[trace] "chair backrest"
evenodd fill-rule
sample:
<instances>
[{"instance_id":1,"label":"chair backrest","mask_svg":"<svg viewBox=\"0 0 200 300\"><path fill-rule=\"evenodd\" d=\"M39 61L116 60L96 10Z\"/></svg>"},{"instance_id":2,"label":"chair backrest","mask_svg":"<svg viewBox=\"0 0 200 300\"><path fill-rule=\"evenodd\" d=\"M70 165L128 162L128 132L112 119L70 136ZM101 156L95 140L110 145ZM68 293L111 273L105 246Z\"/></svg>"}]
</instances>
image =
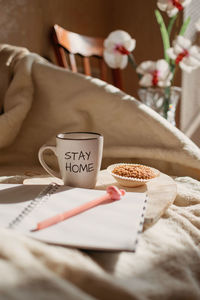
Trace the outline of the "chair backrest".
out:
<instances>
[{"instance_id":1,"label":"chair backrest","mask_svg":"<svg viewBox=\"0 0 200 300\"><path fill-rule=\"evenodd\" d=\"M86 75L97 77L105 81L108 81L108 69L103 59L103 45L104 39L102 38L91 37L78 34L67 30L57 25L53 25L53 42L58 65L63 67L67 69L70 69L74 72L82 72ZM121 72L119 69L111 69L111 73L113 82L112 83L118 88L122 89L122 85ZM98 76L92 72L91 63L90 61L93 56L98 60L98 66L99 72ZM76 55L80 56L83 63L83 70L79 71L76 59Z\"/></svg>"}]
</instances>

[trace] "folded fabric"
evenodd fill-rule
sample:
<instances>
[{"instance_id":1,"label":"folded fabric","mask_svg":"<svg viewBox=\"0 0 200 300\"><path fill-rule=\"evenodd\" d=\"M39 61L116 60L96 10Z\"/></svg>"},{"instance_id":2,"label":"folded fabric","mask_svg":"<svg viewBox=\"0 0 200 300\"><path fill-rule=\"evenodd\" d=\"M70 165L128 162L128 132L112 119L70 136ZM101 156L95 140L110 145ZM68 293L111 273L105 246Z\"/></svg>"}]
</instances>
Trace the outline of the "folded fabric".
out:
<instances>
[{"instance_id":1,"label":"folded fabric","mask_svg":"<svg viewBox=\"0 0 200 300\"><path fill-rule=\"evenodd\" d=\"M37 55L29 52L27 50L6 45L0 45L0 71L2 88L0 103L3 103L4 113L0 115L0 127L2 133L0 137L0 165L28 165L32 167L39 165L37 154L39 147L50 140L54 144L56 134L60 132L73 131L93 131L103 134L105 142L104 151L103 168L110 163L122 161L142 162L155 167L168 174L181 175L187 175L200 179L200 150L187 137L152 110L130 96L100 80L72 73L51 64Z\"/></svg>"},{"instance_id":2,"label":"folded fabric","mask_svg":"<svg viewBox=\"0 0 200 300\"><path fill-rule=\"evenodd\" d=\"M200 277L199 273L200 259L200 195L200 182L189 177L200 178L200 151L186 136L154 112L136 100L104 82L72 73L52 65L37 55L30 53L24 49L2 44L0 48L0 72L1 76L0 101L1 110L0 121L1 134L0 139L0 175L0 182L22 182L25 177L32 176L39 165L37 158L37 152L40 146L49 140L55 142L54 135L61 131L96 131L104 134L105 144L103 165L122 160L140 161L153 166L169 174L184 176L176 179L178 194L174 203L156 224L141 234L140 240L136 253L118 252L82 252L76 249L52 246L24 237L16 232L3 229L0 230L0 279L0 298L9 300L18 299L58 299L79 300L77 299L120 300L168 299L195 300L200 299Z\"/></svg>"}]
</instances>

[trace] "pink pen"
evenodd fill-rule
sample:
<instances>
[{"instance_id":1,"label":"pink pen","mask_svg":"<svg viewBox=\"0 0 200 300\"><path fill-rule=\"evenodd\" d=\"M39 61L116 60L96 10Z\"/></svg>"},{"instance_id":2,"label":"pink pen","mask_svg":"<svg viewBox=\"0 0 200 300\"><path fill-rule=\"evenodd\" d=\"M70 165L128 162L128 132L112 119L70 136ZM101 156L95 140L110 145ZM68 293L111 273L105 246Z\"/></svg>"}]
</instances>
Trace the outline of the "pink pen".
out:
<instances>
[{"instance_id":1,"label":"pink pen","mask_svg":"<svg viewBox=\"0 0 200 300\"><path fill-rule=\"evenodd\" d=\"M48 227L58 223L74 216L83 212L87 210L103 203L107 201L113 201L120 200L122 196L126 195L125 194L125 191L114 186L110 186L106 189L107 193L106 194L98 198L81 205L80 206L70 210L56 215L38 223L36 229L30 230L33 231L37 231Z\"/></svg>"}]
</instances>

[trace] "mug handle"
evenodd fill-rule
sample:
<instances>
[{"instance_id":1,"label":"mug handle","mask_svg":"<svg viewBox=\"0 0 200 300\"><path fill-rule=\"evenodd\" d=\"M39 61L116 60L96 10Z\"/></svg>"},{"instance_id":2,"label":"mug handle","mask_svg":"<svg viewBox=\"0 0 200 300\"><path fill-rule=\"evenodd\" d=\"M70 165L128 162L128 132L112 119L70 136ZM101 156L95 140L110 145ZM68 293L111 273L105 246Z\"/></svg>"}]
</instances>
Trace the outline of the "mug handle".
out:
<instances>
[{"instance_id":1,"label":"mug handle","mask_svg":"<svg viewBox=\"0 0 200 300\"><path fill-rule=\"evenodd\" d=\"M39 149L38 156L40 163L45 170L51 175L60 179L61 179L61 177L59 173L53 170L48 166L44 160L43 155L44 151L48 149L52 151L53 151L57 158L56 149L56 147L54 146L44 145Z\"/></svg>"}]
</instances>

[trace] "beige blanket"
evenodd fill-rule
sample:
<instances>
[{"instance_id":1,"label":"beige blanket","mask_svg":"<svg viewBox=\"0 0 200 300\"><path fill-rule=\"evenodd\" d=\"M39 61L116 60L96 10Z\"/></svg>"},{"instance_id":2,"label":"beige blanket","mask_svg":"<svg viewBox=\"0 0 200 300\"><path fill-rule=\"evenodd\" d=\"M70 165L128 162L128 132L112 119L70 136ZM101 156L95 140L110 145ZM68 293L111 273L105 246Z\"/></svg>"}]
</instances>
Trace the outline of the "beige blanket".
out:
<instances>
[{"instance_id":1,"label":"beige blanket","mask_svg":"<svg viewBox=\"0 0 200 300\"><path fill-rule=\"evenodd\" d=\"M0 49L0 71L1 77L0 86L0 126L1 130L0 141L0 182L22 182L24 178L41 174L37 157L37 151L42 144L48 141L55 143L55 134L62 131L94 131L102 133L105 139L103 166L111 162L128 160L146 163L155 167L166 173L177 176L178 194L175 202L158 222L142 234L136 253L119 253L85 252L68 248L47 245L24 237L14 232L3 229L0 230L0 299L118 299L122 300L131 299L200 299L200 182L200 150L186 136L140 102L99 80L74 74L53 66L38 56L29 52L25 49L2 45ZM52 163L52 155L48 156Z\"/></svg>"}]
</instances>

